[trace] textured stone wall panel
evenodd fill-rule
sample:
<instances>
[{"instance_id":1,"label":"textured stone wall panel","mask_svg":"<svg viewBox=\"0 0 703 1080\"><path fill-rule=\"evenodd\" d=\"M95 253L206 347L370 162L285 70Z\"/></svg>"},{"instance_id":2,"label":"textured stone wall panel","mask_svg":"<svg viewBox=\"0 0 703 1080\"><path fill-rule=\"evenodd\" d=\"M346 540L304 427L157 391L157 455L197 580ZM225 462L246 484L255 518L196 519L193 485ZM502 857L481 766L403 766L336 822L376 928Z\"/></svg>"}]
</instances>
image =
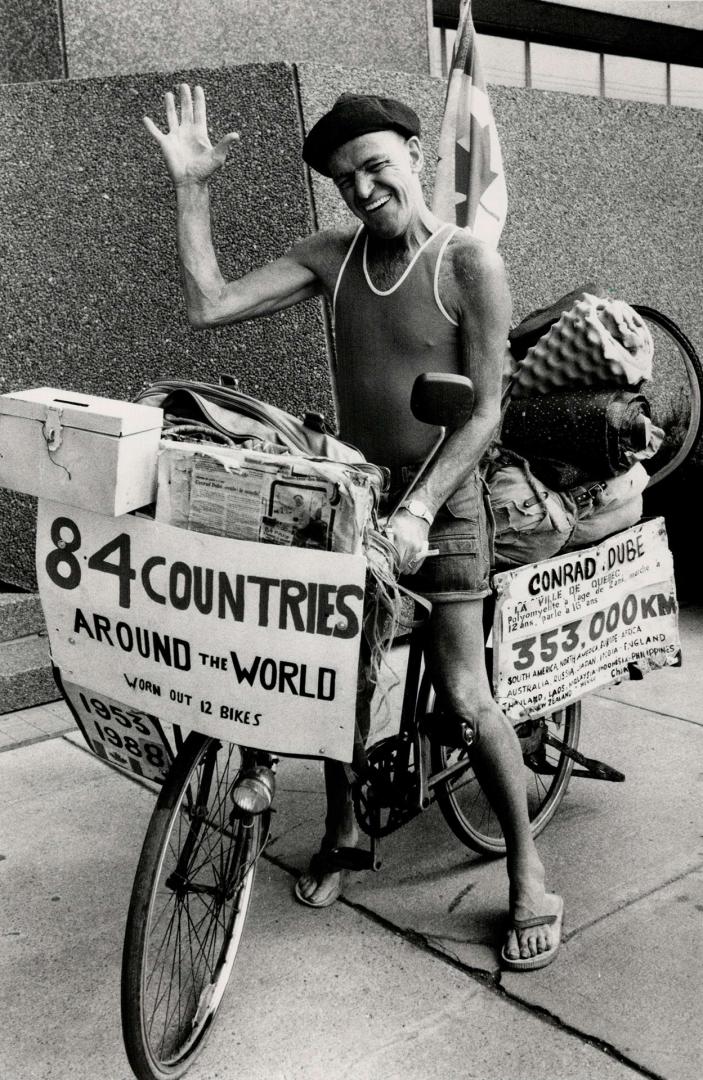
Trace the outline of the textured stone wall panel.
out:
<instances>
[{"instance_id":1,"label":"textured stone wall panel","mask_svg":"<svg viewBox=\"0 0 703 1080\"><path fill-rule=\"evenodd\" d=\"M320 305L313 301L274 317L239 326L197 333L187 323L179 284L174 199L158 148L141 125L144 112L163 122L162 91L176 85L180 76L142 76L0 87L1 299L0 392L45 384L128 399L159 375L217 380L222 371L238 374L242 389L301 413L306 406L331 413L326 349ZM210 129L218 138L233 128L242 135L228 166L212 183L214 231L224 274L232 278L281 254L312 229L312 220L300 153L300 124L291 69L281 64L183 73L192 82L201 81L208 96ZM30 500L0 492L0 581L31 585L33 556Z\"/></svg>"},{"instance_id":2,"label":"textured stone wall panel","mask_svg":"<svg viewBox=\"0 0 703 1080\"><path fill-rule=\"evenodd\" d=\"M59 0L0 0L0 82L24 82L38 80L60 79L64 77L64 67L59 18Z\"/></svg>"},{"instance_id":3,"label":"textured stone wall panel","mask_svg":"<svg viewBox=\"0 0 703 1080\"><path fill-rule=\"evenodd\" d=\"M427 73L429 66L426 0L320 0L189 0L188 4L173 0L150 0L149 4L125 0L63 0L68 69L70 77L99 76L137 71L172 70L185 67L231 65L282 60L339 63Z\"/></svg>"}]
</instances>

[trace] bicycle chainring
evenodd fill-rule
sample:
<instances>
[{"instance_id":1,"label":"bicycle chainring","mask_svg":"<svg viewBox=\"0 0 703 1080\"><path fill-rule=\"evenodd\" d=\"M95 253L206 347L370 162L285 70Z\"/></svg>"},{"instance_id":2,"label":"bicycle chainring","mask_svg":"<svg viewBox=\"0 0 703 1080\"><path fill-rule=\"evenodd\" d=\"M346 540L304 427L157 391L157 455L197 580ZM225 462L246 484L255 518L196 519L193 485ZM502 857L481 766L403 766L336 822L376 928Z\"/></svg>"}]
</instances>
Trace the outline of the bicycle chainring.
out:
<instances>
[{"instance_id":1,"label":"bicycle chainring","mask_svg":"<svg viewBox=\"0 0 703 1080\"><path fill-rule=\"evenodd\" d=\"M356 818L359 826L365 834L375 838L380 838L393 832L419 813L417 796L417 755L413 747L407 759L407 745L396 736L391 736L374 745L367 753L367 767L353 786L353 801Z\"/></svg>"}]
</instances>

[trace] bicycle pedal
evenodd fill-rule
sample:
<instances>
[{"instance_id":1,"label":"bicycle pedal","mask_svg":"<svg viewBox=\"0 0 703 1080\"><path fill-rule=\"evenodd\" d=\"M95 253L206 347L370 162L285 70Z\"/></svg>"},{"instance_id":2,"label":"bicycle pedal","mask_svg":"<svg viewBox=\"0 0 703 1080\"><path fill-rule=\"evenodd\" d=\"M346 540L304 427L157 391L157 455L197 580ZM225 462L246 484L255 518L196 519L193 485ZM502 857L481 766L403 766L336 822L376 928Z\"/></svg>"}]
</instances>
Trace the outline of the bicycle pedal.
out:
<instances>
[{"instance_id":1,"label":"bicycle pedal","mask_svg":"<svg viewBox=\"0 0 703 1080\"><path fill-rule=\"evenodd\" d=\"M325 862L329 865L332 870L342 870L361 871L375 869L373 856L371 851L352 847L338 847L324 853Z\"/></svg>"},{"instance_id":2,"label":"bicycle pedal","mask_svg":"<svg viewBox=\"0 0 703 1080\"><path fill-rule=\"evenodd\" d=\"M475 733L469 724L446 716L441 713L437 714L429 713L423 719L421 729L432 743L456 750L462 750L470 748L475 741Z\"/></svg>"}]
</instances>

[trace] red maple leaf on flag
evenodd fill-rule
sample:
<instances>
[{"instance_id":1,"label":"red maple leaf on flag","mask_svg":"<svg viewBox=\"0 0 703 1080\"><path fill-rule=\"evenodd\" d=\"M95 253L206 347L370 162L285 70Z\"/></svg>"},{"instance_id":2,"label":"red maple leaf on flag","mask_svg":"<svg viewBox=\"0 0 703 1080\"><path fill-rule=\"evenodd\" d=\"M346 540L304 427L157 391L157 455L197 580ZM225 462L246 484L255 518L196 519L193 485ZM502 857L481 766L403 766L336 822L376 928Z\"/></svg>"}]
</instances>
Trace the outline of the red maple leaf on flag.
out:
<instances>
[{"instance_id":1,"label":"red maple leaf on flag","mask_svg":"<svg viewBox=\"0 0 703 1080\"><path fill-rule=\"evenodd\" d=\"M448 83L444 113L440 132L439 157L433 199L433 210L442 219L452 221L493 246L497 246L507 212L507 195L499 140L478 57L475 32L472 21L470 0L462 6Z\"/></svg>"}]
</instances>

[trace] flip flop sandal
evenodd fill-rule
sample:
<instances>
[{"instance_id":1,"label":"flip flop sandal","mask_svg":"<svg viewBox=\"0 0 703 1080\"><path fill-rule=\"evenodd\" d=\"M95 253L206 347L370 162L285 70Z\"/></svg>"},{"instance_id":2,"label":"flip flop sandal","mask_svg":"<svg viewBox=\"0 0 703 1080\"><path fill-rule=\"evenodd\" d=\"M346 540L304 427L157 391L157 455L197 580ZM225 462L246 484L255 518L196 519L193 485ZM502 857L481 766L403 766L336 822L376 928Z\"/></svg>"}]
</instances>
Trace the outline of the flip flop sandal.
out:
<instances>
[{"instance_id":1,"label":"flip flop sandal","mask_svg":"<svg viewBox=\"0 0 703 1080\"><path fill-rule=\"evenodd\" d=\"M554 925L556 930L556 939L552 947L546 951L527 958L511 958L506 953L504 944L501 950L501 959L504 969L515 971L530 971L546 967L554 960L561 944L561 937L564 909L563 901L560 897L560 903L558 911L552 915L538 916L522 919L516 918L512 919L512 926L516 931L542 925Z\"/></svg>"},{"instance_id":2,"label":"flip flop sandal","mask_svg":"<svg viewBox=\"0 0 703 1080\"><path fill-rule=\"evenodd\" d=\"M319 880L326 873L338 872L339 876L336 885L332 887L322 900L316 900L312 897L307 897L302 894L300 887L302 876L296 882L294 886L294 895L300 903L313 908L324 908L332 905L338 898L341 892L343 871L339 871L331 867L330 862L326 857L324 853L318 852L311 858L309 866L308 873Z\"/></svg>"}]
</instances>

